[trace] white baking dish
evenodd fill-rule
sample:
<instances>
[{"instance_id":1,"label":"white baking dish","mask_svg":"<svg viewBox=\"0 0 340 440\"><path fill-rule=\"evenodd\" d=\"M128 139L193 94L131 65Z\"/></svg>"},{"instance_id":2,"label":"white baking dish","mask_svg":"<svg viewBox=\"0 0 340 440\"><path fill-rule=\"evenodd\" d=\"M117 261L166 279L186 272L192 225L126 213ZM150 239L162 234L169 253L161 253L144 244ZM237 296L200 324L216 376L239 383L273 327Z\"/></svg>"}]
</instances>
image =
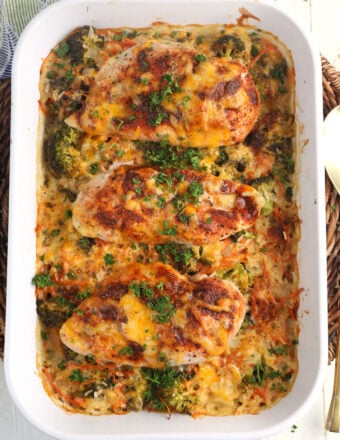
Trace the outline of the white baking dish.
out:
<instances>
[{"instance_id":1,"label":"white baking dish","mask_svg":"<svg viewBox=\"0 0 340 440\"><path fill-rule=\"evenodd\" d=\"M5 357L6 377L12 397L23 414L38 428L55 437L65 439L190 439L253 439L266 437L295 423L308 409L320 391L327 360L327 305L323 166L318 149L322 114L321 76L318 55L313 53L309 39L293 20L264 1L188 0L129 0L103 1L66 0L54 4L34 19L22 35L15 56L12 87L12 129L8 271L7 317ZM302 236L299 255L301 285L304 291L299 312L301 327L299 350L300 370L293 391L275 407L256 416L242 416L194 420L188 416L173 415L169 421L163 414L133 413L124 416L104 416L96 417L67 414L53 404L43 389L36 371L36 351L35 342L36 320L34 291L31 280L35 270L35 238L36 204L35 198L37 130L38 126L39 70L43 59L52 47L76 26L88 24L96 27L145 26L158 18L173 23L200 23L233 22L240 15L239 9L242 5L262 21L252 23L277 35L292 51L296 67L297 95L297 113L299 121L300 176L299 187L299 203L302 222Z\"/></svg>"}]
</instances>

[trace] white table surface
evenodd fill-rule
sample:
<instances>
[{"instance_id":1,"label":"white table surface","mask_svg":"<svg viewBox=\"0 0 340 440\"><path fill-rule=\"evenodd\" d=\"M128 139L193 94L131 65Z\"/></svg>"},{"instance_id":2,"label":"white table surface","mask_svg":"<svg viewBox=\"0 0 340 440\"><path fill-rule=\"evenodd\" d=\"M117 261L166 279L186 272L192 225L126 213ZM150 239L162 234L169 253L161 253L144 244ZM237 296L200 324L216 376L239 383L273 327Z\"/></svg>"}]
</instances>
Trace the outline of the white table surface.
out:
<instances>
[{"instance_id":1,"label":"white table surface","mask_svg":"<svg viewBox=\"0 0 340 440\"><path fill-rule=\"evenodd\" d=\"M277 4L292 12L295 18L303 25L312 31L318 50L340 71L340 0L272 0L274 4ZM311 409L302 419L295 422L296 428L291 428L279 434L263 440L285 440L289 439L300 440L340 440L340 434L329 433L324 430L324 425L332 392L334 369L334 362L327 369L327 374L324 386L317 400ZM55 440L40 432L28 422L24 418L16 408L12 401L6 386L4 374L3 362L0 361L0 440Z\"/></svg>"}]
</instances>

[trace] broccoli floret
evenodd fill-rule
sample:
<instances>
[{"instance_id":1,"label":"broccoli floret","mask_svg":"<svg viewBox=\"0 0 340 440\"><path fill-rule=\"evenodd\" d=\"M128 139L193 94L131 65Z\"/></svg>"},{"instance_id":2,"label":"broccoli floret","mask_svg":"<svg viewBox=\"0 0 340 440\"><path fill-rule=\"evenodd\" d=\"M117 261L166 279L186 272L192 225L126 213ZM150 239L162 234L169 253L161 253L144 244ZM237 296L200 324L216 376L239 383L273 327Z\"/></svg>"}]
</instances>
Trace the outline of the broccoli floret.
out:
<instances>
[{"instance_id":1,"label":"broccoli floret","mask_svg":"<svg viewBox=\"0 0 340 440\"><path fill-rule=\"evenodd\" d=\"M89 26L84 26L71 35L67 40L58 45L58 46L54 51L57 57L62 58L70 58L71 64L78 64L83 61L84 49L84 45L83 38L88 35L90 30Z\"/></svg>"},{"instance_id":2,"label":"broccoli floret","mask_svg":"<svg viewBox=\"0 0 340 440\"><path fill-rule=\"evenodd\" d=\"M78 64L82 62L83 62L83 58L85 50L84 49L84 43L83 38L89 34L89 30L90 30L89 26L84 26L77 31L69 37L66 41L69 47L69 50L67 54L71 58L71 62L74 64Z\"/></svg>"},{"instance_id":3,"label":"broccoli floret","mask_svg":"<svg viewBox=\"0 0 340 440\"><path fill-rule=\"evenodd\" d=\"M195 396L191 393L187 389L184 382L183 377L178 377L175 381L172 388L168 388L164 389L163 393L164 395L164 399L170 407L174 410L179 413L190 413L190 410L195 402Z\"/></svg>"},{"instance_id":4,"label":"broccoli floret","mask_svg":"<svg viewBox=\"0 0 340 440\"><path fill-rule=\"evenodd\" d=\"M80 131L64 125L61 129L55 132L52 136L45 144L45 157L48 165L51 170L58 175L63 174L70 175L74 175L80 164L80 152L78 149L78 145L81 135Z\"/></svg>"},{"instance_id":5,"label":"broccoli floret","mask_svg":"<svg viewBox=\"0 0 340 440\"><path fill-rule=\"evenodd\" d=\"M166 366L164 369L160 369L142 368L142 374L146 382L146 388L144 396L144 404L156 410L162 411L167 410L169 411L174 410L177 412L186 413L190 413L190 408L193 404L196 398L185 387L186 374L173 367Z\"/></svg>"},{"instance_id":6,"label":"broccoli floret","mask_svg":"<svg viewBox=\"0 0 340 440\"><path fill-rule=\"evenodd\" d=\"M221 57L225 56L235 58L242 56L245 49L245 44L240 38L235 35L231 34L227 34L220 37L212 43L211 48L216 54L216 56Z\"/></svg>"},{"instance_id":7,"label":"broccoli floret","mask_svg":"<svg viewBox=\"0 0 340 440\"><path fill-rule=\"evenodd\" d=\"M60 328L63 323L71 316L76 306L76 304L68 300L67 298L58 296L52 298L41 300L38 299L36 303L37 313L41 321L48 327L56 328Z\"/></svg>"}]
</instances>

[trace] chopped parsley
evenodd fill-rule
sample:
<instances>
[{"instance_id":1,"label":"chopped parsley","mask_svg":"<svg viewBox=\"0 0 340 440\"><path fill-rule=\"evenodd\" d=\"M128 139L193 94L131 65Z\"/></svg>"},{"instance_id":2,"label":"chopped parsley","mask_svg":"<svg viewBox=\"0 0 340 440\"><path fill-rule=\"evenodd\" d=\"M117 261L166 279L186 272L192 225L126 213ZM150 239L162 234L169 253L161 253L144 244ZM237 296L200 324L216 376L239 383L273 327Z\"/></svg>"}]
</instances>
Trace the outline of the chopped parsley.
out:
<instances>
[{"instance_id":1,"label":"chopped parsley","mask_svg":"<svg viewBox=\"0 0 340 440\"><path fill-rule=\"evenodd\" d=\"M148 286L146 282L142 282L138 283L137 281L133 281L129 286L129 288L137 297L148 298L152 298L154 295L154 290L150 287Z\"/></svg>"},{"instance_id":2,"label":"chopped parsley","mask_svg":"<svg viewBox=\"0 0 340 440\"><path fill-rule=\"evenodd\" d=\"M160 324L168 323L174 315L176 310L172 303L169 295L163 295L152 299L147 302L147 306L158 314L153 315L153 319Z\"/></svg>"},{"instance_id":3,"label":"chopped parsley","mask_svg":"<svg viewBox=\"0 0 340 440\"><path fill-rule=\"evenodd\" d=\"M70 47L68 43L67 42L63 42L58 48L54 50L54 52L58 57L63 58L67 55L70 49Z\"/></svg>"},{"instance_id":4,"label":"chopped parsley","mask_svg":"<svg viewBox=\"0 0 340 440\"><path fill-rule=\"evenodd\" d=\"M90 164L89 169L90 174L94 175L98 173L99 169L99 165L98 162L93 162L95 163Z\"/></svg>"},{"instance_id":5,"label":"chopped parsley","mask_svg":"<svg viewBox=\"0 0 340 440\"><path fill-rule=\"evenodd\" d=\"M115 262L113 255L110 253L106 253L104 256L104 261L107 266L113 265Z\"/></svg>"},{"instance_id":6,"label":"chopped parsley","mask_svg":"<svg viewBox=\"0 0 340 440\"><path fill-rule=\"evenodd\" d=\"M172 226L170 226L168 221L164 220L163 223L163 229L159 230L159 234L163 235L172 236L176 236L177 234L177 227L176 225Z\"/></svg>"},{"instance_id":7,"label":"chopped parsley","mask_svg":"<svg viewBox=\"0 0 340 440\"><path fill-rule=\"evenodd\" d=\"M264 361L259 361L255 366L251 374L247 375L242 379L245 384L256 386L264 387L265 383L267 379L273 380L277 378L284 380L290 379L291 375L289 373L283 377L279 370L275 370L267 365Z\"/></svg>"},{"instance_id":8,"label":"chopped parsley","mask_svg":"<svg viewBox=\"0 0 340 440\"><path fill-rule=\"evenodd\" d=\"M166 82L165 86L158 91L153 91L148 97L149 105L149 109L151 117L149 120L150 125L154 127L162 123L168 116L168 115L164 110L162 106L163 101L167 100L169 101L171 95L177 92L181 92L182 90L180 87L178 81L174 77L172 73L168 74L164 74L161 79Z\"/></svg>"},{"instance_id":9,"label":"chopped parsley","mask_svg":"<svg viewBox=\"0 0 340 440\"><path fill-rule=\"evenodd\" d=\"M35 275L32 279L32 285L33 283L36 287L40 287L43 288L49 286L53 286L54 284L52 281L50 277L50 275L47 271L47 273L40 273Z\"/></svg>"},{"instance_id":10,"label":"chopped parsley","mask_svg":"<svg viewBox=\"0 0 340 440\"><path fill-rule=\"evenodd\" d=\"M167 113L163 112L159 112L161 113L158 113L155 119L151 120L150 121L150 125L154 127L155 127L161 124L167 117L168 116Z\"/></svg>"},{"instance_id":11,"label":"chopped parsley","mask_svg":"<svg viewBox=\"0 0 340 440\"><path fill-rule=\"evenodd\" d=\"M146 143L141 143L144 150L144 158L147 164L158 166L164 169L172 168L181 169L190 168L196 170L196 171L200 169L200 163L203 158L203 154L202 150L193 148L180 149L179 147L169 145L165 136L160 142Z\"/></svg>"},{"instance_id":12,"label":"chopped parsley","mask_svg":"<svg viewBox=\"0 0 340 440\"><path fill-rule=\"evenodd\" d=\"M81 383L84 382L84 377L82 375L81 371L78 369L74 369L69 377L69 380L73 382L77 382Z\"/></svg>"},{"instance_id":13,"label":"chopped parsley","mask_svg":"<svg viewBox=\"0 0 340 440\"><path fill-rule=\"evenodd\" d=\"M74 271L71 269L70 268L66 274L67 278L70 279L76 279L76 275Z\"/></svg>"},{"instance_id":14,"label":"chopped parsley","mask_svg":"<svg viewBox=\"0 0 340 440\"><path fill-rule=\"evenodd\" d=\"M92 246L94 245L95 241L94 239L87 237L80 237L82 238L78 239L77 244L80 249L86 252L89 252Z\"/></svg>"},{"instance_id":15,"label":"chopped parsley","mask_svg":"<svg viewBox=\"0 0 340 440\"><path fill-rule=\"evenodd\" d=\"M172 303L169 295L156 295L155 289L147 284L146 282L140 282L134 281L129 285L129 289L139 298L145 301L147 306L152 310L157 313L152 317L156 322L161 324L168 323L173 315L175 314L175 308ZM159 293L163 291L164 285L161 281L156 287Z\"/></svg>"},{"instance_id":16,"label":"chopped parsley","mask_svg":"<svg viewBox=\"0 0 340 440\"><path fill-rule=\"evenodd\" d=\"M142 374L146 381L146 390L144 394L144 404L151 405L153 409L158 410L164 410L167 408L166 397L164 394L164 391L169 390L173 390L176 384L183 382L185 374L176 369L167 365L162 369L156 369L144 367L141 370ZM160 356L163 354L161 352Z\"/></svg>"},{"instance_id":17,"label":"chopped parsley","mask_svg":"<svg viewBox=\"0 0 340 440\"><path fill-rule=\"evenodd\" d=\"M58 364L58 369L60 370L64 370L66 368L66 364L65 360L61 360Z\"/></svg>"},{"instance_id":18,"label":"chopped parsley","mask_svg":"<svg viewBox=\"0 0 340 440\"><path fill-rule=\"evenodd\" d=\"M76 295L76 299L79 300L83 300L89 297L91 293L90 290L91 289L86 289L86 290L78 292Z\"/></svg>"},{"instance_id":19,"label":"chopped parsley","mask_svg":"<svg viewBox=\"0 0 340 440\"><path fill-rule=\"evenodd\" d=\"M119 351L118 354L121 355L129 355L129 356L133 355L133 350L131 346L124 346L126 347L122 347Z\"/></svg>"},{"instance_id":20,"label":"chopped parsley","mask_svg":"<svg viewBox=\"0 0 340 440\"><path fill-rule=\"evenodd\" d=\"M190 262L194 255L192 249L184 245L172 242L168 242L163 244L156 244L155 248L159 256L161 261L166 264L172 259L176 266L188 266Z\"/></svg>"},{"instance_id":21,"label":"chopped parsley","mask_svg":"<svg viewBox=\"0 0 340 440\"><path fill-rule=\"evenodd\" d=\"M195 56L195 60L199 62L206 61L207 57L203 54L196 54Z\"/></svg>"},{"instance_id":22,"label":"chopped parsley","mask_svg":"<svg viewBox=\"0 0 340 440\"><path fill-rule=\"evenodd\" d=\"M286 354L289 352L289 346L287 345L281 345L279 346L273 347L267 350L271 354L279 355Z\"/></svg>"}]
</instances>

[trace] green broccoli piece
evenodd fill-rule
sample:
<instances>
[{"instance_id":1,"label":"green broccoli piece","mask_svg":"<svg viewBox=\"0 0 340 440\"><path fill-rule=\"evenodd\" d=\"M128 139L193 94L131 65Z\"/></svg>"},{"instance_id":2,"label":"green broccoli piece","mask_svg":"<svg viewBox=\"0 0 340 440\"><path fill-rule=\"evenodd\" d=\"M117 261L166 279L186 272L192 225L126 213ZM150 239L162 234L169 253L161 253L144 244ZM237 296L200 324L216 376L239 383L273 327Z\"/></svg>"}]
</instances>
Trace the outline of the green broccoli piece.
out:
<instances>
[{"instance_id":1,"label":"green broccoli piece","mask_svg":"<svg viewBox=\"0 0 340 440\"><path fill-rule=\"evenodd\" d=\"M37 313L40 319L47 327L54 328L60 328L63 323L71 316L76 306L76 304L70 301L66 297L58 296L42 300L38 299L36 305Z\"/></svg>"},{"instance_id":2,"label":"green broccoli piece","mask_svg":"<svg viewBox=\"0 0 340 440\"><path fill-rule=\"evenodd\" d=\"M196 398L192 393L186 389L184 381L183 376L176 378L172 388L166 388L163 390L164 400L166 401L170 408L179 413L190 413L190 410L195 402Z\"/></svg>"},{"instance_id":3,"label":"green broccoli piece","mask_svg":"<svg viewBox=\"0 0 340 440\"><path fill-rule=\"evenodd\" d=\"M55 132L45 144L45 155L46 161L51 171L58 175L64 174L69 175L74 175L80 164L80 151L78 150L78 146L81 135L80 131L64 125L61 129Z\"/></svg>"},{"instance_id":4,"label":"green broccoli piece","mask_svg":"<svg viewBox=\"0 0 340 440\"><path fill-rule=\"evenodd\" d=\"M223 57L225 56L233 58L237 58L242 56L245 49L245 43L237 36L233 34L227 34L220 37L212 43L211 48L216 54L217 57Z\"/></svg>"},{"instance_id":5,"label":"green broccoli piece","mask_svg":"<svg viewBox=\"0 0 340 440\"><path fill-rule=\"evenodd\" d=\"M185 384L186 377L185 373L167 365L164 369L160 369L142 368L142 374L146 382L146 389L144 395L144 404L158 411L171 410L182 413L190 413L190 409L196 398L186 389Z\"/></svg>"}]
</instances>

